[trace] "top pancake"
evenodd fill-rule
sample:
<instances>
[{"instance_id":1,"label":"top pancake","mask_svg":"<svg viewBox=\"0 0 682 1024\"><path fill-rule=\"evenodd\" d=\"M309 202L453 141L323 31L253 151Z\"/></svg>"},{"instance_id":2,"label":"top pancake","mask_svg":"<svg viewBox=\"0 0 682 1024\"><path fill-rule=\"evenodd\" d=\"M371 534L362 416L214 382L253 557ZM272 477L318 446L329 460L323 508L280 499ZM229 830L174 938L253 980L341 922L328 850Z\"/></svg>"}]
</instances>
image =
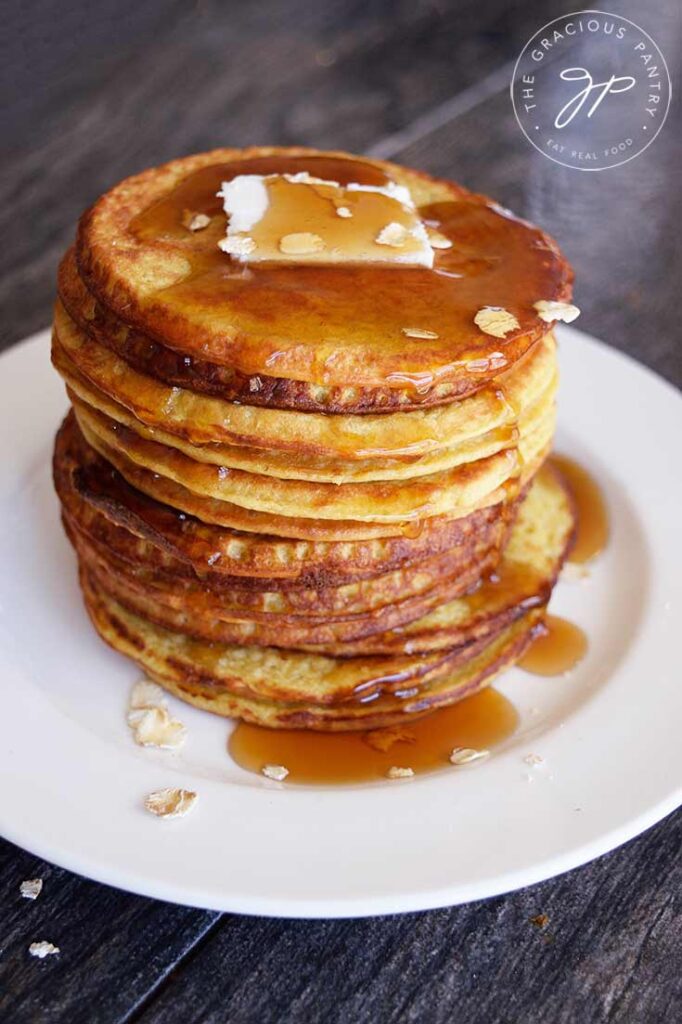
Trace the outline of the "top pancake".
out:
<instances>
[{"instance_id":1,"label":"top pancake","mask_svg":"<svg viewBox=\"0 0 682 1024\"><path fill-rule=\"evenodd\" d=\"M105 346L137 372L172 387L188 388L194 392L253 407L320 413L353 414L415 410L446 404L471 394L479 389L480 383L476 375L422 389L388 387L364 388L351 385L336 387L260 374L250 375L241 373L232 367L218 364L196 356L189 356L161 344L123 321L89 292L79 274L74 249L70 248L61 261L58 278L59 297L70 317L97 342Z\"/></svg>"},{"instance_id":2,"label":"top pancake","mask_svg":"<svg viewBox=\"0 0 682 1024\"><path fill-rule=\"evenodd\" d=\"M454 385L454 395L473 391L522 356L548 329L532 307L537 300L569 300L571 273L553 241L539 230L511 216L490 201L453 184L383 162L312 150L258 148L249 150L221 150L177 160L124 181L102 197L81 220L76 250L79 269L88 290L125 322L169 349L250 375L258 374L328 387L382 388L423 391L442 385ZM343 183L382 184L389 179L408 186L423 218L453 241L451 249L437 251L433 269L375 266L247 266L237 263L216 247L227 222L216 193L222 182L240 174L302 172ZM520 326L500 339L481 332L473 319L484 306L502 307L515 316ZM183 224L188 212L209 214L212 222L203 231L191 232ZM428 340L406 337L404 330L414 328L437 334Z\"/></svg>"}]
</instances>

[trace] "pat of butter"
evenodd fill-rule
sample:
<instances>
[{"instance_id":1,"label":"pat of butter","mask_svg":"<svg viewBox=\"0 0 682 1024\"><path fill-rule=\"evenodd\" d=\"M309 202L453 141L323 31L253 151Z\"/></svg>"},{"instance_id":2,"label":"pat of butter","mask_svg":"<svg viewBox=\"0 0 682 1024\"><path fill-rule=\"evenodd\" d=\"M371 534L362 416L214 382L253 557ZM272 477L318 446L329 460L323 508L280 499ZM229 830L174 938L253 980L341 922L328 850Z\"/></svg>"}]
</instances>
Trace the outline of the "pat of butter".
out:
<instances>
[{"instance_id":1,"label":"pat of butter","mask_svg":"<svg viewBox=\"0 0 682 1024\"><path fill-rule=\"evenodd\" d=\"M229 219L226 237L219 242L219 247L233 258L242 262L313 264L374 263L387 265L432 267L435 255L408 188L392 181L381 187L353 183L343 186L336 182L319 179L303 172L293 175L242 175L224 183L218 193Z\"/></svg>"}]
</instances>

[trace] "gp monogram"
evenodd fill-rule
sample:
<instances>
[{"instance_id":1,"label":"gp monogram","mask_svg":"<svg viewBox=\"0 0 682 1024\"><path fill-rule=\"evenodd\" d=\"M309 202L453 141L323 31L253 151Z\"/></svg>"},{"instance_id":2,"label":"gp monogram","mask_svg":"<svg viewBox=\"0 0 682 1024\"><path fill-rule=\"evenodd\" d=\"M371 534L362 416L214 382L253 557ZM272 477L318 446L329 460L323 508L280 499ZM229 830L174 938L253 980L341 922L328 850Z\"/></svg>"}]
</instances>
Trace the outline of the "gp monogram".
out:
<instances>
[{"instance_id":1,"label":"gp monogram","mask_svg":"<svg viewBox=\"0 0 682 1024\"><path fill-rule=\"evenodd\" d=\"M576 169L596 171L618 166L634 158L652 143L663 126L670 102L671 88L666 62L657 44L640 27L618 15L592 10L585 10L558 18L544 26L529 40L518 58L511 83L511 97L517 120L529 143L554 162Z\"/></svg>"}]
</instances>

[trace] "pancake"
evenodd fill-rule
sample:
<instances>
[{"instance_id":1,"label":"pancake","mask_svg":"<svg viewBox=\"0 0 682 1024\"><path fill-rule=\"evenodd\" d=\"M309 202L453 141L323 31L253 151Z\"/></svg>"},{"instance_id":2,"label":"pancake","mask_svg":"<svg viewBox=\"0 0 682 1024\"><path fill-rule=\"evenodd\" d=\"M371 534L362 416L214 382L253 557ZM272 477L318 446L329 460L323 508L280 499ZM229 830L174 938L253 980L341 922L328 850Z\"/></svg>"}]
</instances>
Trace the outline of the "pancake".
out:
<instances>
[{"instance_id":1,"label":"pancake","mask_svg":"<svg viewBox=\"0 0 682 1024\"><path fill-rule=\"evenodd\" d=\"M423 520L399 520L384 522L349 520L326 520L320 517L276 515L246 508L222 499L217 499L190 489L163 475L139 465L94 434L83 431L86 439L132 486L161 502L168 504L205 522L241 531L314 541L358 541L380 538L413 535L420 531ZM448 509L448 516L454 518L467 516L478 509L496 505L515 496L525 480L524 474L515 477L505 476L504 484L484 496L477 505ZM528 480L548 453L545 449L540 454L536 463L524 466ZM495 470L504 472L499 459Z\"/></svg>"},{"instance_id":2,"label":"pancake","mask_svg":"<svg viewBox=\"0 0 682 1024\"><path fill-rule=\"evenodd\" d=\"M232 591L235 606L245 604L254 607L264 603L274 610L288 606L301 612L311 605L332 609L344 609L349 601L370 601L363 608L382 603L382 594L389 600L408 596L446 578L462 575L471 581L472 574L490 560L497 561L501 543L507 531L494 530L494 544L486 544L486 534L471 537L467 542L441 553L369 576L365 574L344 580L340 584L317 581L314 587L283 585L278 578L259 578L257 587L247 578L201 572L114 524L96 510L82 503L75 510L63 508L63 517L70 533L76 533L83 545L125 574L161 588L171 586L178 592L188 591L197 584L226 601Z\"/></svg>"},{"instance_id":3,"label":"pancake","mask_svg":"<svg viewBox=\"0 0 682 1024\"><path fill-rule=\"evenodd\" d=\"M81 565L88 570L101 590L124 607L151 622L199 639L225 644L280 648L325 653L332 650L341 657L353 655L354 649L350 645L374 634L396 629L425 615L436 606L450 600L451 596L473 586L492 559L484 560L482 566L472 567L469 572L422 586L416 593L384 602L367 610L341 614L323 614L324 604L320 603L319 614L280 614L272 612L253 612L242 606L228 607L214 595L200 595L179 590L171 595L126 574L112 571L111 563L93 559L91 550L76 543ZM425 581L426 575L418 577Z\"/></svg>"},{"instance_id":4,"label":"pancake","mask_svg":"<svg viewBox=\"0 0 682 1024\"><path fill-rule=\"evenodd\" d=\"M172 588L179 594L189 595L197 587L236 607L248 606L255 608L263 605L263 610L308 614L318 606L327 612L361 611L420 592L440 581L461 574L469 578L485 560L498 559L501 531L494 531L495 544L486 544L486 536L472 535L466 542L451 549L417 561L412 561L388 571L346 580L338 585L303 587L280 587L277 579L262 578L258 587L244 585L244 578L197 572L191 567L167 554L156 558L157 548L138 539L124 528L117 526L84 503L63 507L63 516L69 530L83 546L125 575L158 588Z\"/></svg>"},{"instance_id":5,"label":"pancake","mask_svg":"<svg viewBox=\"0 0 682 1024\"><path fill-rule=\"evenodd\" d=\"M187 603L204 595L238 619L256 612L314 616L351 616L425 593L437 584L450 580L458 592L476 583L484 567L499 559L499 542L486 547L483 539L473 537L467 544L371 577L348 580L337 586L295 587L278 587L279 580L262 579L260 587L244 586L244 580L238 577L199 574L182 562L167 555L162 559L155 558L153 545L139 546L131 534L82 504L74 507L62 509L67 532L83 558L90 558L101 565L104 571L125 577L134 587L155 590L161 600L164 593L172 604Z\"/></svg>"},{"instance_id":6,"label":"pancake","mask_svg":"<svg viewBox=\"0 0 682 1024\"><path fill-rule=\"evenodd\" d=\"M515 361L548 331L532 306L539 300L567 300L570 296L571 272L551 238L485 199L456 185L380 161L301 149L257 148L243 151L226 149L184 158L128 179L105 194L81 219L76 248L79 271L88 289L120 318L169 348L250 374L263 374L329 386L423 388L475 379L475 387ZM452 248L436 253L435 273L424 268L309 266L243 267L230 261L217 247L225 223L217 193L221 183L243 173L302 172L337 182L383 185L389 178L409 187L421 216L452 241ZM503 307L515 316L519 326L501 339L480 332L473 316L484 306ZM209 215L211 222L205 230L191 233L182 223L187 211ZM415 324L438 337L407 345L403 330Z\"/></svg>"},{"instance_id":7,"label":"pancake","mask_svg":"<svg viewBox=\"0 0 682 1024\"><path fill-rule=\"evenodd\" d=\"M541 619L541 611L533 610L490 642L471 645L445 661L435 679L423 673L420 680L400 678L399 687L390 691L374 679L372 688L363 689L339 703L330 704L320 700L279 700L251 696L243 690L235 692L230 671L222 662L219 647L186 640L178 657L178 635L162 630L131 614L99 591L85 578L82 582L87 610L98 633L111 647L135 660L148 676L176 696L193 705L227 717L236 717L272 728L303 728L336 731L355 729L372 729L404 722L408 716L422 715L468 696L487 684L522 655L534 636ZM321 672L325 666L332 678L338 663L310 655L291 655L282 662L286 692L291 696L295 692L296 667L317 680L319 691L329 691L329 677L323 679ZM251 676L251 682L260 682L260 676L243 663L240 672ZM363 674L357 667L346 674L346 681L362 679ZM373 672L382 670L377 660Z\"/></svg>"},{"instance_id":8,"label":"pancake","mask_svg":"<svg viewBox=\"0 0 682 1024\"><path fill-rule=\"evenodd\" d=\"M537 475L522 502L502 554L489 576L484 568L478 583L471 591L448 602L439 604L430 613L406 625L350 643L325 646L325 653L334 656L420 654L495 634L533 608L544 608L548 602L562 566L574 543L576 523L573 501L564 483L552 469L544 467ZM306 644L305 650L315 650L314 646Z\"/></svg>"},{"instance_id":9,"label":"pancake","mask_svg":"<svg viewBox=\"0 0 682 1024\"><path fill-rule=\"evenodd\" d=\"M232 694L281 702L305 701L325 706L354 699L369 700L383 692L401 692L406 686L443 677L463 656L463 650L451 649L417 657L397 656L341 659L271 647L249 646L208 643L174 631L167 630L131 613L105 594L91 575L81 570L81 584L87 603L100 603L116 616L124 631L138 640L131 642L138 651L140 665L148 655L151 664L158 658L182 671L186 678L219 679L222 687Z\"/></svg>"},{"instance_id":10,"label":"pancake","mask_svg":"<svg viewBox=\"0 0 682 1024\"><path fill-rule=\"evenodd\" d=\"M471 696L493 682L500 673L509 668L523 655L541 627L540 612L531 612L497 638L484 645L471 645L469 660L432 685L411 689L402 694L384 694L369 703L348 703L331 708L303 703L286 705L237 697L218 688L184 681L169 671L162 677L153 670L147 670L149 675L176 696L199 708L230 717L238 717L248 722L270 728L307 729L328 732L371 730L397 725L402 725Z\"/></svg>"},{"instance_id":11,"label":"pancake","mask_svg":"<svg viewBox=\"0 0 682 1024\"><path fill-rule=\"evenodd\" d=\"M186 356L163 345L128 325L94 298L79 276L74 249L70 249L60 264L58 279L58 292L65 309L80 328L91 335L139 373L150 376L171 387L183 387L199 393L254 406L322 413L353 414L399 410L404 411L444 404L472 393L478 384L475 378L440 384L422 390L390 388L331 387L264 375L244 375L230 366L216 364L196 356Z\"/></svg>"},{"instance_id":12,"label":"pancake","mask_svg":"<svg viewBox=\"0 0 682 1024\"><path fill-rule=\"evenodd\" d=\"M361 587L341 587L332 606L322 593L294 593L294 597L305 596L308 602L296 604L295 610L309 612L305 618L291 614L290 595L277 595L279 600L256 605L262 613L254 613L255 602L243 600L242 593L219 595L195 583L178 588L172 581L145 580L113 567L111 557L87 558L79 545L79 553L103 591L130 610L156 624L212 642L295 648L342 657L370 654L415 654L452 647L495 633L531 608L545 606L574 534L574 519L571 500L558 476L550 470L541 471L520 507L502 558L490 579L484 578L496 556L474 565L468 575L460 568L451 581L430 579L426 564L419 566L413 578L399 572L376 580L374 600L368 600ZM384 632L386 622L395 623ZM447 596L463 595L451 601Z\"/></svg>"},{"instance_id":13,"label":"pancake","mask_svg":"<svg viewBox=\"0 0 682 1024\"><path fill-rule=\"evenodd\" d=\"M557 387L557 374L551 378L547 387L537 396L528 396L528 404L519 410L515 423L508 423L465 441L455 447L447 447L410 459L355 460L325 459L265 451L261 449L239 447L218 442L196 445L160 427L148 427L121 405L114 401L75 372L62 368L68 394L74 407L84 406L99 412L147 439L175 448L196 461L262 474L282 480L306 480L318 483L343 483L409 479L441 471L494 454L528 435L539 426L541 420L552 415Z\"/></svg>"},{"instance_id":14,"label":"pancake","mask_svg":"<svg viewBox=\"0 0 682 1024\"><path fill-rule=\"evenodd\" d=\"M132 565L143 564L178 575L199 576L206 582L225 580L227 586L255 589L323 588L370 577L446 552L459 559L475 548L480 551L501 546L514 506L510 503L499 504L457 519L437 518L423 521L414 535L354 542L313 543L239 532L208 524L160 503L131 487L97 452L85 443L71 412L57 435L54 463L55 484L63 507L87 534L104 544Z\"/></svg>"},{"instance_id":15,"label":"pancake","mask_svg":"<svg viewBox=\"0 0 682 1024\"><path fill-rule=\"evenodd\" d=\"M58 303L55 309L52 362L69 383L77 384L79 376L124 407L146 426L161 428L195 444L220 443L294 454L298 457L353 460L402 459L412 460L430 452L457 445L516 420L517 410L540 395L556 375L555 342L549 333L510 371L496 375L494 386L480 390L468 398L435 409L357 416L329 415L256 408L209 397L181 388L170 388L133 370L130 366L79 328Z\"/></svg>"},{"instance_id":16,"label":"pancake","mask_svg":"<svg viewBox=\"0 0 682 1024\"><path fill-rule=\"evenodd\" d=\"M75 400L74 409L83 434L96 448L102 442L124 460L170 480L201 496L272 515L294 516L302 513L311 518L377 523L397 523L487 504L487 497L519 474L520 462L515 447L506 447L482 458L442 472L414 479L338 485L297 480L285 480L195 461L174 448L149 440ZM554 418L542 424L537 450L541 450L552 438ZM535 445L529 456L536 456Z\"/></svg>"}]
</instances>

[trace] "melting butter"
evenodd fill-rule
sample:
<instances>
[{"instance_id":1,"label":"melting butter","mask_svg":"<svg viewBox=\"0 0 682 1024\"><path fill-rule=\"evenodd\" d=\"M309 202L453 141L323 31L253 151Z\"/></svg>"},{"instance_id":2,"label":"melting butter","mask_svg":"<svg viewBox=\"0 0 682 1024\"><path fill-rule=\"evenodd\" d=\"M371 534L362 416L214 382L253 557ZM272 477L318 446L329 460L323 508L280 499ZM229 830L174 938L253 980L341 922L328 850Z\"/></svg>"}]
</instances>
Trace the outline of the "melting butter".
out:
<instances>
[{"instance_id":1,"label":"melting butter","mask_svg":"<svg viewBox=\"0 0 682 1024\"><path fill-rule=\"evenodd\" d=\"M296 174L242 175L223 183L218 193L228 218L227 234L218 244L232 258L241 262L336 264L378 264L432 268L434 252L409 190L393 181L379 187L354 183L344 185L301 172Z\"/></svg>"}]
</instances>

